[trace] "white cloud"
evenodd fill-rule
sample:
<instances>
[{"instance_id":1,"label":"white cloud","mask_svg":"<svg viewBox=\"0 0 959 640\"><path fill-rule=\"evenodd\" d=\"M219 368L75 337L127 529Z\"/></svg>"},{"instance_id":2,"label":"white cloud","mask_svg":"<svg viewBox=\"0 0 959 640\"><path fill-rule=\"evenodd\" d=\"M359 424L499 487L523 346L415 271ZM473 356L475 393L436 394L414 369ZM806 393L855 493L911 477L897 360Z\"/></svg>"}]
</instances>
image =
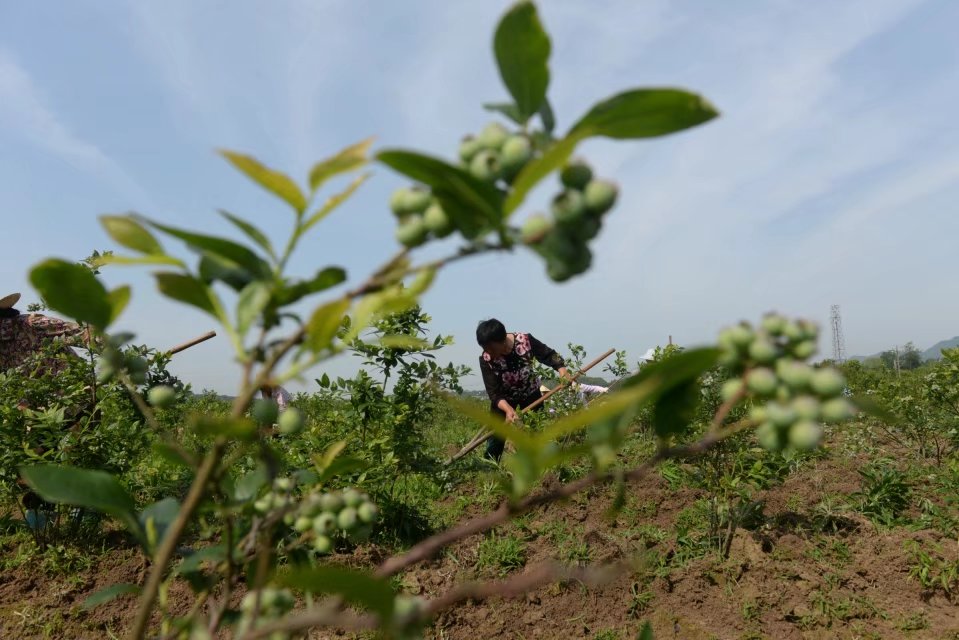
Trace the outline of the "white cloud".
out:
<instances>
[{"instance_id":1,"label":"white cloud","mask_svg":"<svg viewBox=\"0 0 959 640\"><path fill-rule=\"evenodd\" d=\"M144 191L129 174L95 144L84 139L73 132L47 103L42 93L26 70L7 52L0 48L0 125L8 130L12 135L21 137L78 168L98 177L134 201L141 203L149 199Z\"/></svg>"}]
</instances>

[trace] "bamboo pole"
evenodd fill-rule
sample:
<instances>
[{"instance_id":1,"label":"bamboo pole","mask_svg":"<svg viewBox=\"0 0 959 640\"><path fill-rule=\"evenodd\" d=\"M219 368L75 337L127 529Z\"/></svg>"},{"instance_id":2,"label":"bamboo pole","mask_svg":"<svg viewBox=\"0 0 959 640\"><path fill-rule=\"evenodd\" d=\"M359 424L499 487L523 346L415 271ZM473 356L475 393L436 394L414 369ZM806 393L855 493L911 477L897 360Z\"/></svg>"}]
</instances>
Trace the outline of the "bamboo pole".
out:
<instances>
[{"instance_id":1,"label":"bamboo pole","mask_svg":"<svg viewBox=\"0 0 959 640\"><path fill-rule=\"evenodd\" d=\"M189 341L176 346L167 351L167 355L173 355L212 338L216 336L216 331L210 331Z\"/></svg>"},{"instance_id":2,"label":"bamboo pole","mask_svg":"<svg viewBox=\"0 0 959 640\"><path fill-rule=\"evenodd\" d=\"M589 370L614 353L616 349L609 349L609 350L585 366L572 376L544 394L538 399L527 407L521 409L517 414L522 415L538 407L554 394L568 387L573 382ZM445 463L449 465L463 457L475 449L492 434L484 428L479 431L464 447Z\"/></svg>"}]
</instances>

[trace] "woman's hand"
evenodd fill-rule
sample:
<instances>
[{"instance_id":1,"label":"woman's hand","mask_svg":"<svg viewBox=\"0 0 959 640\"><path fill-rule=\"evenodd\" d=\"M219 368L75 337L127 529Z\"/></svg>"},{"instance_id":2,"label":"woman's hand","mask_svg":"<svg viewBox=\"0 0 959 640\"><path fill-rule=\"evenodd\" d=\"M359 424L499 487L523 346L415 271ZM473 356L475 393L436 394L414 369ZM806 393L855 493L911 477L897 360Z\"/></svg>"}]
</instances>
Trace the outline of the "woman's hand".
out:
<instances>
[{"instance_id":1,"label":"woman's hand","mask_svg":"<svg viewBox=\"0 0 959 640\"><path fill-rule=\"evenodd\" d=\"M516 421L518 417L516 412L514 408L505 400L501 400L498 404L499 409L503 411L505 415L505 419L507 423L512 423Z\"/></svg>"},{"instance_id":2,"label":"woman's hand","mask_svg":"<svg viewBox=\"0 0 959 640\"><path fill-rule=\"evenodd\" d=\"M572 382L572 376L568 370L565 366L558 368L557 371L561 378L561 379Z\"/></svg>"}]
</instances>

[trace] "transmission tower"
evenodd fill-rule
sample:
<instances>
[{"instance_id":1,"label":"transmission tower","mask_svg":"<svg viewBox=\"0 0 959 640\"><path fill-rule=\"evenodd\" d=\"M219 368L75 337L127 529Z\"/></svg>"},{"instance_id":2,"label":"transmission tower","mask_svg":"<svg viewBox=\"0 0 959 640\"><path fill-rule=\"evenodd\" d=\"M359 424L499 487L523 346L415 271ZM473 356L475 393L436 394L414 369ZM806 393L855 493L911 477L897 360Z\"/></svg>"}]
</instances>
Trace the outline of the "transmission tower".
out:
<instances>
[{"instance_id":1,"label":"transmission tower","mask_svg":"<svg viewBox=\"0 0 959 640\"><path fill-rule=\"evenodd\" d=\"M839 305L831 305L831 312L832 341L833 347L833 360L837 363L841 363L845 361L846 355L845 344Z\"/></svg>"}]
</instances>

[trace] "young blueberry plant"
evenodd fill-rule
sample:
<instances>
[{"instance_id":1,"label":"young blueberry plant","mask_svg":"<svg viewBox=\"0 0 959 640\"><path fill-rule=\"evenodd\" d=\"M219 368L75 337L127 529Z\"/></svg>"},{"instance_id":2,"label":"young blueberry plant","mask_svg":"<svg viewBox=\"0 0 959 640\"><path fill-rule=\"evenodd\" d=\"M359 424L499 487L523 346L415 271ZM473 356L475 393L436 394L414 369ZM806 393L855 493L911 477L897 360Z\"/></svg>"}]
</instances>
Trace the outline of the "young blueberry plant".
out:
<instances>
[{"instance_id":1,"label":"young blueberry plant","mask_svg":"<svg viewBox=\"0 0 959 640\"><path fill-rule=\"evenodd\" d=\"M329 561L337 545L364 540L378 521L378 508L361 489L348 487L358 468L349 452L362 438L364 425L314 458L315 467L281 475L273 449L302 429L302 417L256 396L263 387L301 378L314 366L349 350L361 335L393 314L414 308L439 272L452 261L485 252L526 246L544 258L548 275L557 282L585 272L592 262L590 244L617 198L617 189L574 155L580 142L593 137L630 141L673 134L710 121L718 113L704 98L679 88L632 88L600 101L560 135L548 97L550 42L533 2L521 1L509 8L496 27L492 49L510 101L485 106L515 124L492 123L462 142L452 162L411 151L387 148L370 157L370 139L348 147L313 166L305 185L245 154L221 152L233 166L292 210L291 230L284 246L276 246L253 222L222 210L222 217L247 239L245 243L174 226L136 214L102 216L101 222L113 240L133 254L108 256L108 263L150 266L161 295L204 312L218 322L239 364L239 386L228 414L188 414L178 429L160 432L154 415L171 401L169 388L143 388L149 378L146 363L121 351L132 336L112 336L101 376L120 378L171 460L191 471L192 482L181 500L169 498L141 511L117 478L105 472L52 465L21 466L21 475L44 500L93 508L117 518L142 544L152 563L144 583L114 588L107 596L136 590L141 602L126 637L209 637L231 632L239 638L283 638L318 626L347 630L378 629L395 637L414 632L439 612L466 600L520 593L552 580L597 581L604 572L556 567L526 576L520 584L465 584L429 601L398 594L390 578L457 540L492 529L517 514L598 484L635 481L664 459L703 452L727 434L722 411L715 429L695 446L668 447L699 374L716 364L716 349L691 350L624 380L621 391L532 435L451 399L451 403L515 444L512 499L492 513L430 536L368 573ZM360 172L373 158L414 182L391 196L389 206L399 222L396 235L403 248L366 278L349 286L346 269L330 264L304 276L290 273L291 260L308 234L358 190L369 175ZM83 322L104 337L131 298L129 286L108 291L94 272L68 261L52 259L33 267L31 281L51 308ZM779 359L808 357L811 334L795 339L783 331L736 337L734 366L742 368L745 383L769 392L751 372L763 366L776 376L773 398L791 411L793 395L779 395ZM651 405L662 447L654 457L632 471L612 473L608 465L637 411ZM581 479L540 494L532 494L546 468L592 451L597 468ZM558 172L560 185L549 216L535 215L518 228L512 220L537 184ZM461 243L447 258L414 263L414 248L443 237ZM166 595L176 580L185 580L196 593L196 605L184 613L170 609ZM807 383L812 398L834 397L835 382L816 376ZM792 429L798 421L777 418L797 446L809 446L817 438ZM331 180L353 175L348 186L321 201L319 194ZM556 445L564 436L586 430L592 435L568 450ZM390 349L412 344L408 336L379 336ZM159 237L186 245L188 258L169 251ZM838 415L839 407L821 404L818 415ZM185 430L191 434L190 445L175 439Z\"/></svg>"}]
</instances>

